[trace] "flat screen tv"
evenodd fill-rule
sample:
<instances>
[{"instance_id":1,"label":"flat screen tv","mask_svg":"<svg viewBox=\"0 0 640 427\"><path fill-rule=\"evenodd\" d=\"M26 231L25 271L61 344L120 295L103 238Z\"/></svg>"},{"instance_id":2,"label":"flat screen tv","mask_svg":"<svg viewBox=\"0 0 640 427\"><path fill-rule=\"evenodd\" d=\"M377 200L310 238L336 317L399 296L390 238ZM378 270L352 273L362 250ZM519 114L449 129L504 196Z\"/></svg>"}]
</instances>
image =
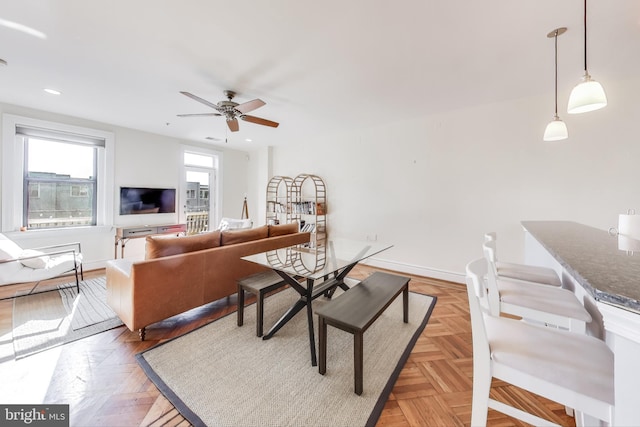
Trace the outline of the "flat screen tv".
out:
<instances>
[{"instance_id":1,"label":"flat screen tv","mask_svg":"<svg viewBox=\"0 0 640 427\"><path fill-rule=\"evenodd\" d=\"M154 188L132 187L120 187L120 215L141 214L168 213L175 213L176 205L176 189L172 188Z\"/></svg>"}]
</instances>

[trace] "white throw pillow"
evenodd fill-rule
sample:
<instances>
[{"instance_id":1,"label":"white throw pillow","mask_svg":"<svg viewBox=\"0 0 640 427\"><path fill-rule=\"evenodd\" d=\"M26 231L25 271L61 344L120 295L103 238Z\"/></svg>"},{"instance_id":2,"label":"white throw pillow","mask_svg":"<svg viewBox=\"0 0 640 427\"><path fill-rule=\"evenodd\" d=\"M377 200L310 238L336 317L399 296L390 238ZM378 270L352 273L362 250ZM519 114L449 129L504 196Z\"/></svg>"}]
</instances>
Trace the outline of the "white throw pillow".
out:
<instances>
[{"instance_id":1,"label":"white throw pillow","mask_svg":"<svg viewBox=\"0 0 640 427\"><path fill-rule=\"evenodd\" d=\"M242 219L222 218L222 219L218 228L219 230L244 229L252 227L252 220L248 219Z\"/></svg>"},{"instance_id":2,"label":"white throw pillow","mask_svg":"<svg viewBox=\"0 0 640 427\"><path fill-rule=\"evenodd\" d=\"M21 259L20 261L24 266L35 269L41 269L46 268L47 264L49 260L49 256L46 255L42 252L35 250L27 249L20 254L20 258L34 256L42 255L42 256L35 258Z\"/></svg>"}]
</instances>

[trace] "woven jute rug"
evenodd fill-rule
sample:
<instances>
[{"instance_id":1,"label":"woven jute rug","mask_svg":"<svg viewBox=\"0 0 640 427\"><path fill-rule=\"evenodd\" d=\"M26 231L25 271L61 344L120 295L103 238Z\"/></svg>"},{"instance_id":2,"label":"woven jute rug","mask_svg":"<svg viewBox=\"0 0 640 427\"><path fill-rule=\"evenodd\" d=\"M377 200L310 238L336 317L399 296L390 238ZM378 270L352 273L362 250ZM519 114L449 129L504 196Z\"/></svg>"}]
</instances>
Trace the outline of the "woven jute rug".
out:
<instances>
[{"instance_id":1,"label":"woven jute rug","mask_svg":"<svg viewBox=\"0 0 640 427\"><path fill-rule=\"evenodd\" d=\"M255 306L246 307L244 326L238 327L235 312L229 315L172 340L163 343L137 355L138 361L148 376L189 422L195 425L223 426L359 426L375 424L396 380L418 337L426 325L436 301L435 297L410 292L409 324L402 322L402 296L398 297L364 334L364 392L360 397L354 393L353 335L328 327L328 354L326 375L319 375L317 367L311 367L307 322L304 309L268 341L255 336ZM287 289L265 299L265 331L277 320L299 296L294 290ZM328 301L321 297L314 301L314 308Z\"/></svg>"},{"instance_id":2,"label":"woven jute rug","mask_svg":"<svg viewBox=\"0 0 640 427\"><path fill-rule=\"evenodd\" d=\"M20 358L117 327L123 324L114 312L106 305L106 277L93 278L80 283L80 295L71 284L60 285L59 290L14 298L13 317L13 347L15 358Z\"/></svg>"}]
</instances>

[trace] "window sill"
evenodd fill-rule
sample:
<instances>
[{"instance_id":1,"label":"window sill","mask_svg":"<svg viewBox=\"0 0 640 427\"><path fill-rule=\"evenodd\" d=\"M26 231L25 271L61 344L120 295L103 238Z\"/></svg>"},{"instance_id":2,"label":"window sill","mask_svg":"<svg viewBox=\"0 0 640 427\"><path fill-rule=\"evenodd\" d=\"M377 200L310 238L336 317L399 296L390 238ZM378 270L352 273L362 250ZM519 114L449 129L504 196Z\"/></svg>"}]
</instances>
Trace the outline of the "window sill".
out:
<instances>
[{"instance_id":1,"label":"window sill","mask_svg":"<svg viewBox=\"0 0 640 427\"><path fill-rule=\"evenodd\" d=\"M23 231L10 231L2 233L11 239L22 240L50 238L55 238L63 236L66 237L71 235L76 236L96 235L106 233L112 233L113 227L111 226L85 226L81 227L74 227L50 229L38 229Z\"/></svg>"}]
</instances>

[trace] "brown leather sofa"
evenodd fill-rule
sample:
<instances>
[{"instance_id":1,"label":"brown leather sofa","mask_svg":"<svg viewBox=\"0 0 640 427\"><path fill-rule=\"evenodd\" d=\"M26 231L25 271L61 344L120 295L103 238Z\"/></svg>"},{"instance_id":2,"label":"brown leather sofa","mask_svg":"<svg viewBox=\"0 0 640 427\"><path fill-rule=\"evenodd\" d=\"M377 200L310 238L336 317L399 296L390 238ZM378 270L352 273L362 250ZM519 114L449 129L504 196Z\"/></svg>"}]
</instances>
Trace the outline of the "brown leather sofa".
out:
<instances>
[{"instance_id":1,"label":"brown leather sofa","mask_svg":"<svg viewBox=\"0 0 640 427\"><path fill-rule=\"evenodd\" d=\"M238 279L268 269L253 263L242 260L243 256L309 242L311 233L299 233L297 223L272 226L264 226L251 229L217 231L184 237L147 236L145 260L133 261L123 259L109 260L106 267L107 287L107 302L131 331L138 330L142 341L145 337L145 330L147 326L205 304L236 293Z\"/></svg>"}]
</instances>

